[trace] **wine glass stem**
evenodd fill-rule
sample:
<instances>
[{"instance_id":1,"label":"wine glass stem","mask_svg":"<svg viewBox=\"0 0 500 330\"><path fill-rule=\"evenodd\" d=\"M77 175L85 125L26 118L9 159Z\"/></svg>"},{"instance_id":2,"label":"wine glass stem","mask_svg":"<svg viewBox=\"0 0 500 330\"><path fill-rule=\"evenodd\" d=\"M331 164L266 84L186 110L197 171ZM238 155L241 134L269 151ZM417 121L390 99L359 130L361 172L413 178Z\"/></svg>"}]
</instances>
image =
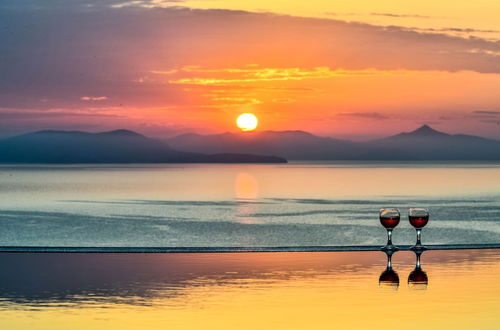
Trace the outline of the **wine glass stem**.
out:
<instances>
[{"instance_id":1,"label":"wine glass stem","mask_svg":"<svg viewBox=\"0 0 500 330\"><path fill-rule=\"evenodd\" d=\"M388 229L387 231L388 235L388 240L387 244L388 246L392 246L392 229Z\"/></svg>"},{"instance_id":2,"label":"wine glass stem","mask_svg":"<svg viewBox=\"0 0 500 330\"><path fill-rule=\"evenodd\" d=\"M388 255L387 264L387 269L392 269L392 255Z\"/></svg>"},{"instance_id":3,"label":"wine glass stem","mask_svg":"<svg viewBox=\"0 0 500 330\"><path fill-rule=\"evenodd\" d=\"M421 229L416 229L417 241L416 245L419 246L421 245Z\"/></svg>"},{"instance_id":4,"label":"wine glass stem","mask_svg":"<svg viewBox=\"0 0 500 330\"><path fill-rule=\"evenodd\" d=\"M416 263L416 268L420 269L421 265L420 260L420 254L417 254Z\"/></svg>"}]
</instances>

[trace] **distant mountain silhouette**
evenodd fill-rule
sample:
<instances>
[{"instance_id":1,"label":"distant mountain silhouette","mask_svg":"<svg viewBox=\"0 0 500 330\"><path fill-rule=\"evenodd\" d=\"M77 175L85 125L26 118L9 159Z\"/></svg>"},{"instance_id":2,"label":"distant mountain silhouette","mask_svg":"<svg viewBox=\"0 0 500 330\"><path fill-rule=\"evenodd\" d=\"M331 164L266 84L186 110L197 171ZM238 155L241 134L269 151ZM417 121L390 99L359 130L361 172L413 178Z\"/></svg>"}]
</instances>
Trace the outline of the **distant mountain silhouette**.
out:
<instances>
[{"instance_id":1,"label":"distant mountain silhouette","mask_svg":"<svg viewBox=\"0 0 500 330\"><path fill-rule=\"evenodd\" d=\"M211 153L231 152L235 150L245 153L256 153L266 155L279 155L288 159L307 159L311 160L322 159L352 159L359 152L356 143L349 141L325 137L319 137L303 131L253 131L255 132L233 133L226 133L211 135L187 134L182 135L166 140L171 145L186 150L199 152L203 151Z\"/></svg>"},{"instance_id":2,"label":"distant mountain silhouette","mask_svg":"<svg viewBox=\"0 0 500 330\"><path fill-rule=\"evenodd\" d=\"M396 153L400 159L418 160L500 160L500 141L474 136L461 134L453 135L437 131L426 125L424 125L412 132L399 134L386 138L365 143L369 150L377 150L382 157L393 157Z\"/></svg>"},{"instance_id":3,"label":"distant mountain silhouette","mask_svg":"<svg viewBox=\"0 0 500 330\"><path fill-rule=\"evenodd\" d=\"M411 132L405 133L401 133L394 136L392 136L392 138L401 137L409 137L407 136L414 137L436 137L449 136L448 134L441 132L438 131L425 124L426 125L423 125L417 129Z\"/></svg>"},{"instance_id":4,"label":"distant mountain silhouette","mask_svg":"<svg viewBox=\"0 0 500 330\"><path fill-rule=\"evenodd\" d=\"M0 140L0 163L7 163L285 163L285 159L280 157L245 154L240 152L234 153L223 152L219 154L209 154L180 151L172 148L164 142L146 137L133 131L122 129L108 132L91 133L76 131L58 131L48 130L36 132Z\"/></svg>"},{"instance_id":5,"label":"distant mountain silhouette","mask_svg":"<svg viewBox=\"0 0 500 330\"><path fill-rule=\"evenodd\" d=\"M211 135L185 134L166 140L174 147L195 152L219 153L224 152L239 152L281 156L293 160L500 160L500 141L467 135L452 135L437 131L427 125L423 125L414 131L400 134L381 139L364 142L356 142L316 136L302 131L271 131L236 133L227 133Z\"/></svg>"}]
</instances>

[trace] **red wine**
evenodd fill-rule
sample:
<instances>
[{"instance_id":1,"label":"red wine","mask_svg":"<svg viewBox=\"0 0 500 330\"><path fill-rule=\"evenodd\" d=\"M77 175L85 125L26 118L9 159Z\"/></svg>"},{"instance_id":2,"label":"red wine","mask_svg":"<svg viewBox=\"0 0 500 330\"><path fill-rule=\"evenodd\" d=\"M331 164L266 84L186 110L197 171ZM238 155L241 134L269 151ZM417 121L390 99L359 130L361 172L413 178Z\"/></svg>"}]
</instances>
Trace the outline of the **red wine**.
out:
<instances>
[{"instance_id":1,"label":"red wine","mask_svg":"<svg viewBox=\"0 0 500 330\"><path fill-rule=\"evenodd\" d=\"M379 280L379 284L391 284L395 285L399 284L399 277L397 273L393 270L391 269L387 269L380 275Z\"/></svg>"},{"instance_id":2,"label":"red wine","mask_svg":"<svg viewBox=\"0 0 500 330\"><path fill-rule=\"evenodd\" d=\"M408 280L409 283L420 284L427 284L428 282L428 278L426 272L418 268L415 268L410 274Z\"/></svg>"},{"instance_id":3,"label":"red wine","mask_svg":"<svg viewBox=\"0 0 500 330\"><path fill-rule=\"evenodd\" d=\"M395 216L393 217L380 217L380 221L383 226L387 229L392 229L394 228L398 225L400 221L400 217L399 216Z\"/></svg>"},{"instance_id":4,"label":"red wine","mask_svg":"<svg viewBox=\"0 0 500 330\"><path fill-rule=\"evenodd\" d=\"M419 228L423 228L428 222L429 218L428 214L427 216L409 216L409 221L412 226L418 229Z\"/></svg>"}]
</instances>

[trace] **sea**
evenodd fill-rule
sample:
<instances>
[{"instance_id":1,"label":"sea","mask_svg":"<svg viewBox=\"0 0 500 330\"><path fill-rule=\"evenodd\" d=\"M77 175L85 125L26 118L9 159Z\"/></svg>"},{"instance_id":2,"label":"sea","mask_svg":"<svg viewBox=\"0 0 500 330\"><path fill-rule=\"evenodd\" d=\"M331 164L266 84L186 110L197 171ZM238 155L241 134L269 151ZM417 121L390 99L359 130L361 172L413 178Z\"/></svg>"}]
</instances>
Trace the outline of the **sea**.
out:
<instances>
[{"instance_id":1,"label":"sea","mask_svg":"<svg viewBox=\"0 0 500 330\"><path fill-rule=\"evenodd\" d=\"M401 210L402 220L392 235L395 244L414 244L416 233L407 220L408 207L424 207L429 209L430 221L422 232L423 244L487 244L500 242L500 163L446 162L291 162L287 164L149 164L104 165L100 164L70 165L0 165L0 246L91 247L243 247L384 245L387 231L379 223L378 214L380 208L395 207Z\"/></svg>"},{"instance_id":2,"label":"sea","mask_svg":"<svg viewBox=\"0 0 500 330\"><path fill-rule=\"evenodd\" d=\"M435 328L440 329L498 329L500 253L498 249L473 249L479 244L498 244L500 240L500 164L479 163L292 162L288 164L64 165L1 165L0 173L0 329L19 329L83 330L92 329L348 329L386 329L388 325L405 329ZM415 231L407 221L407 207L427 207L431 219L422 232L423 244L466 244L470 249L417 251L399 251L389 257L380 251L318 252L321 248L300 252L243 252L236 247L297 247L331 247L382 246L386 241L386 233L378 218L379 208L398 207L403 219L394 231L394 244L406 245L415 243ZM162 247L183 248L190 253L38 253L26 252L26 247L87 247L102 252L109 246L115 252L132 247ZM225 247L227 253L206 253L209 248ZM17 247L26 253L6 252L6 247ZM205 247L204 253L196 253L198 247Z\"/></svg>"}]
</instances>

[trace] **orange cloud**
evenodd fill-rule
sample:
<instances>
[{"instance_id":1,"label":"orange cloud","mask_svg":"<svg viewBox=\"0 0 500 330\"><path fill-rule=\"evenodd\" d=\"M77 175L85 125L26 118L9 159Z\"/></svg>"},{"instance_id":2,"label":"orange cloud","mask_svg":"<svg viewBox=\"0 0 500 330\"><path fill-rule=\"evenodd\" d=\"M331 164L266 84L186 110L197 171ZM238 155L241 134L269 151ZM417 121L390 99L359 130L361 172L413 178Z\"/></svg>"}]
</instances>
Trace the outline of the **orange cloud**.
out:
<instances>
[{"instance_id":1,"label":"orange cloud","mask_svg":"<svg viewBox=\"0 0 500 330\"><path fill-rule=\"evenodd\" d=\"M103 101L108 99L108 97L104 96L95 97L93 96L82 96L80 99L83 101Z\"/></svg>"},{"instance_id":2,"label":"orange cloud","mask_svg":"<svg viewBox=\"0 0 500 330\"><path fill-rule=\"evenodd\" d=\"M322 79L347 76L387 75L402 74L407 72L403 70L386 71L372 69L354 70L332 69L328 67L315 67L310 69L294 67L290 68L233 68L211 69L204 69L194 66L188 66L178 70L158 71L152 71L152 73L169 75L173 74L192 73L202 74L211 73L212 77L194 77L173 79L168 81L171 84L204 85L222 85L242 83L252 83L278 81L315 79ZM232 77L221 77L230 73Z\"/></svg>"}]
</instances>

